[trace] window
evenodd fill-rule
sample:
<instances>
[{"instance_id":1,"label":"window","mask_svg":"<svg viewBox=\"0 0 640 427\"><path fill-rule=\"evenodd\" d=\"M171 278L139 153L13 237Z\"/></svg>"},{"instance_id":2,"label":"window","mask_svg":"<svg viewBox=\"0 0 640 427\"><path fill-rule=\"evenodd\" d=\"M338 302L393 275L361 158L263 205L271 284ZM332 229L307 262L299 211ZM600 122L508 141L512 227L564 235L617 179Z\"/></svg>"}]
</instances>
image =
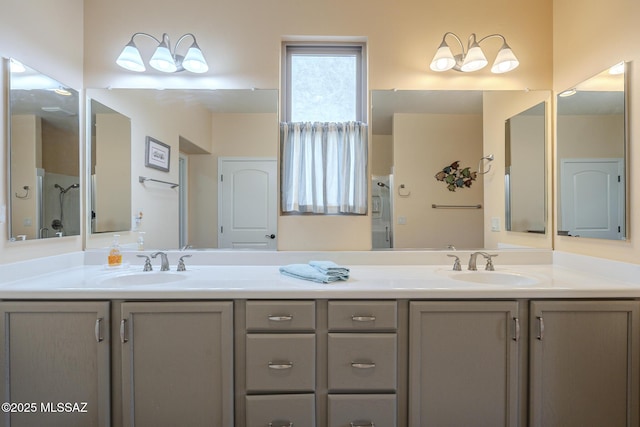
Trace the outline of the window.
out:
<instances>
[{"instance_id":1,"label":"window","mask_svg":"<svg viewBox=\"0 0 640 427\"><path fill-rule=\"evenodd\" d=\"M283 84L283 116L285 120L281 127L282 174L281 178L282 212L328 214L367 214L367 128L364 122L365 76L364 45L284 45Z\"/></svg>"},{"instance_id":2,"label":"window","mask_svg":"<svg viewBox=\"0 0 640 427\"><path fill-rule=\"evenodd\" d=\"M363 96L366 92L364 88L364 66L362 45L338 45L334 46L310 45L285 45L285 75L284 88L285 122L333 122L364 121L363 108Z\"/></svg>"}]
</instances>

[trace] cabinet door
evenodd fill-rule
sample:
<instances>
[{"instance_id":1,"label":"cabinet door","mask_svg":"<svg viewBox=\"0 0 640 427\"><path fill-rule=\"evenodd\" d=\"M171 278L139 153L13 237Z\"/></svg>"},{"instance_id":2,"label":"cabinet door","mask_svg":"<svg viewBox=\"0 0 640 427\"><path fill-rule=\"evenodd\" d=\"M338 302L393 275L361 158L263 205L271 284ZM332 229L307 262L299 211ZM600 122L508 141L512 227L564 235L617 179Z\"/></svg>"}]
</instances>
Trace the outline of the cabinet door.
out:
<instances>
[{"instance_id":1,"label":"cabinet door","mask_svg":"<svg viewBox=\"0 0 640 427\"><path fill-rule=\"evenodd\" d=\"M531 353L531 406L530 410L531 426L557 427L622 426L638 426L638 377L639 311L640 303L635 301L533 301L530 309L531 323L530 343Z\"/></svg>"},{"instance_id":2,"label":"cabinet door","mask_svg":"<svg viewBox=\"0 0 640 427\"><path fill-rule=\"evenodd\" d=\"M232 302L128 302L122 304L121 340L122 344L123 412L124 426L155 427L198 426L233 426L233 343Z\"/></svg>"},{"instance_id":3,"label":"cabinet door","mask_svg":"<svg viewBox=\"0 0 640 427\"><path fill-rule=\"evenodd\" d=\"M514 301L487 302L483 301L464 301L460 302L412 302L410 306L409 412L410 426L419 427L443 426L460 427L472 426L481 427L516 426L518 418L518 354L519 342L518 304Z\"/></svg>"},{"instance_id":4,"label":"cabinet door","mask_svg":"<svg viewBox=\"0 0 640 427\"><path fill-rule=\"evenodd\" d=\"M3 386L0 390L0 402L14 402L16 412L4 412L0 416L0 427L57 427L110 427L109 310L109 302L1 302L0 307L0 337L3 347L0 356Z\"/></svg>"}]
</instances>

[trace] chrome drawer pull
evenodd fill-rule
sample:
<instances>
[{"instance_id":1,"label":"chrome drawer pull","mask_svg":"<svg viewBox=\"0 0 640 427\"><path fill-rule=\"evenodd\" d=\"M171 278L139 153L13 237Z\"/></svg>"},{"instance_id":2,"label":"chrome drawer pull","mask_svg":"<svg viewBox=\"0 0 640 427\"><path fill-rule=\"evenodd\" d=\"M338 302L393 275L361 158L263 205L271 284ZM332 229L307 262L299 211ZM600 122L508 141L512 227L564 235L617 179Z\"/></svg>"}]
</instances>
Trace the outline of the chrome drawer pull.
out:
<instances>
[{"instance_id":1,"label":"chrome drawer pull","mask_svg":"<svg viewBox=\"0 0 640 427\"><path fill-rule=\"evenodd\" d=\"M271 421L273 422L269 422L268 427L293 427L293 422L287 421Z\"/></svg>"},{"instance_id":2,"label":"chrome drawer pull","mask_svg":"<svg viewBox=\"0 0 640 427\"><path fill-rule=\"evenodd\" d=\"M96 318L95 328L94 330L96 341L99 343L103 341L103 339L101 331L101 324L103 319L102 318L98 318L97 320Z\"/></svg>"},{"instance_id":3,"label":"chrome drawer pull","mask_svg":"<svg viewBox=\"0 0 640 427\"><path fill-rule=\"evenodd\" d=\"M122 319L120 325L120 334L121 342L124 343L128 342L128 338L126 336L126 319Z\"/></svg>"},{"instance_id":4,"label":"chrome drawer pull","mask_svg":"<svg viewBox=\"0 0 640 427\"><path fill-rule=\"evenodd\" d=\"M350 427L375 427L375 424L371 421L354 421L350 422Z\"/></svg>"},{"instance_id":5,"label":"chrome drawer pull","mask_svg":"<svg viewBox=\"0 0 640 427\"><path fill-rule=\"evenodd\" d=\"M370 369L375 368L376 364L373 362L351 362L351 366L354 368L361 369Z\"/></svg>"},{"instance_id":6,"label":"chrome drawer pull","mask_svg":"<svg viewBox=\"0 0 640 427\"><path fill-rule=\"evenodd\" d=\"M280 322L286 321L290 321L293 319L293 315L269 315L268 318L269 321Z\"/></svg>"},{"instance_id":7,"label":"chrome drawer pull","mask_svg":"<svg viewBox=\"0 0 640 427\"><path fill-rule=\"evenodd\" d=\"M269 362L268 365L269 369L280 370L291 369L293 366L293 362L282 362L278 363L274 362Z\"/></svg>"},{"instance_id":8,"label":"chrome drawer pull","mask_svg":"<svg viewBox=\"0 0 640 427\"><path fill-rule=\"evenodd\" d=\"M371 322L376 320L376 316L372 315L352 315L352 321L361 322Z\"/></svg>"}]
</instances>

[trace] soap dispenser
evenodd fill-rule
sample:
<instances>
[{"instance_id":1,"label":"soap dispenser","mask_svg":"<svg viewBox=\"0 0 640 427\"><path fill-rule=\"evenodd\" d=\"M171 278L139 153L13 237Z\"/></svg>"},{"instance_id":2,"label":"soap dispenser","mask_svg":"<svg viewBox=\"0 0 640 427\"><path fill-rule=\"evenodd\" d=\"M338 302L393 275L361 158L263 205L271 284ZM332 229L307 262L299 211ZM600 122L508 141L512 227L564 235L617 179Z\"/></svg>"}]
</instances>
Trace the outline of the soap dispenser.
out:
<instances>
[{"instance_id":1,"label":"soap dispenser","mask_svg":"<svg viewBox=\"0 0 640 427\"><path fill-rule=\"evenodd\" d=\"M122 254L120 249L119 240L120 235L113 235L113 242L110 249L108 257L108 266L113 267L122 266Z\"/></svg>"}]
</instances>

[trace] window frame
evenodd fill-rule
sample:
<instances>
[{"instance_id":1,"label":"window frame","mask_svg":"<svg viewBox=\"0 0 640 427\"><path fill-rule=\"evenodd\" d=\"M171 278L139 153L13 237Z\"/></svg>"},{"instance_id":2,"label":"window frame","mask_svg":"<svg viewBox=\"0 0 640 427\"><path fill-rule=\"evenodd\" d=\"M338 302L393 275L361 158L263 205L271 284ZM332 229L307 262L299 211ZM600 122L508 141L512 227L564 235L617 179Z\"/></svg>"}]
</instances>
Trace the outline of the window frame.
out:
<instances>
[{"instance_id":1,"label":"window frame","mask_svg":"<svg viewBox=\"0 0 640 427\"><path fill-rule=\"evenodd\" d=\"M295 42L287 41L282 43L282 63L281 102L282 108L281 113L282 121L290 123L291 115L291 56L301 54L334 56L347 55L351 56L355 54L357 59L356 84L356 121L367 123L368 110L364 107L367 105L366 52L366 43L362 42Z\"/></svg>"}]
</instances>

